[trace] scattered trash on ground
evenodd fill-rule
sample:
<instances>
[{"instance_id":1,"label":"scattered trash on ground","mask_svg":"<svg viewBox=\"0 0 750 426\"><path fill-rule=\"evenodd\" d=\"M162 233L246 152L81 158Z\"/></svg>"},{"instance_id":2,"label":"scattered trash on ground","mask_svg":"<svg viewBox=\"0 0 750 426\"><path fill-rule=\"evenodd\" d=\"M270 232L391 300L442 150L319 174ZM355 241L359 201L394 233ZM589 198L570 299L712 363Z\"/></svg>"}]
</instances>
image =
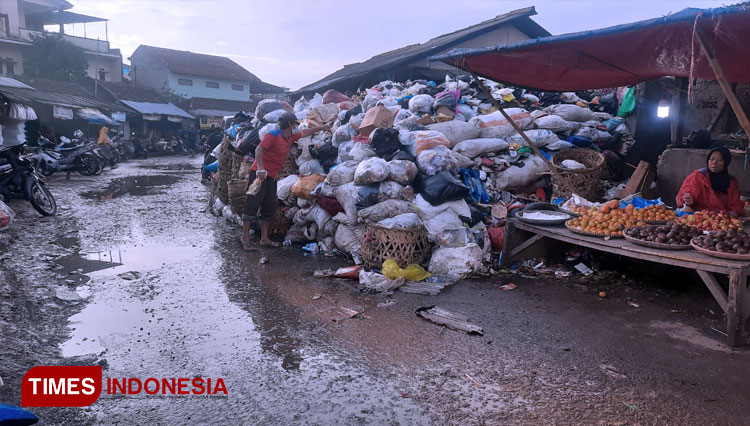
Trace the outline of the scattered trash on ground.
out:
<instances>
[{"instance_id":1,"label":"scattered trash on ground","mask_svg":"<svg viewBox=\"0 0 750 426\"><path fill-rule=\"evenodd\" d=\"M126 280L134 280L138 279L142 276L139 272L135 271L129 271L124 273L118 274L119 277Z\"/></svg>"},{"instance_id":2,"label":"scattered trash on ground","mask_svg":"<svg viewBox=\"0 0 750 426\"><path fill-rule=\"evenodd\" d=\"M469 322L469 319L463 314L440 307L432 306L417 308L416 314L428 320L455 330L467 332L469 334L483 335L483 328Z\"/></svg>"},{"instance_id":3,"label":"scattered trash on ground","mask_svg":"<svg viewBox=\"0 0 750 426\"><path fill-rule=\"evenodd\" d=\"M329 319L330 319L334 322L339 322L344 320L349 319L361 314L361 312L349 308L343 307L338 307L329 311L327 315Z\"/></svg>"},{"instance_id":4,"label":"scattered trash on ground","mask_svg":"<svg viewBox=\"0 0 750 426\"><path fill-rule=\"evenodd\" d=\"M510 284L507 284L500 286L500 290L501 289L505 291L510 291L515 289L518 287L517 285L513 283L508 283Z\"/></svg>"},{"instance_id":5,"label":"scattered trash on ground","mask_svg":"<svg viewBox=\"0 0 750 426\"><path fill-rule=\"evenodd\" d=\"M617 368L610 364L600 364L599 366L605 373L611 377L621 379L627 378L627 377L624 373L620 372Z\"/></svg>"}]
</instances>

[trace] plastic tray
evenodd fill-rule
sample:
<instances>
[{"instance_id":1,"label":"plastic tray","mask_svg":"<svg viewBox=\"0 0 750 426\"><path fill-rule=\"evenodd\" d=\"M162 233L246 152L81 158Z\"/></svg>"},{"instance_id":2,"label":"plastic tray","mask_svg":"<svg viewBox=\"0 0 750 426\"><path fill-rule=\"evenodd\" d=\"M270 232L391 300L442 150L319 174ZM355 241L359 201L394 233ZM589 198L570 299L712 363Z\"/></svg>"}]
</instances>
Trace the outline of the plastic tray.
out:
<instances>
[{"instance_id":1,"label":"plastic tray","mask_svg":"<svg viewBox=\"0 0 750 426\"><path fill-rule=\"evenodd\" d=\"M575 233L582 235L589 236L600 237L604 238L608 237L613 238L623 238L623 236L622 235L612 234L605 234L593 233L580 230L569 225L566 220L565 225L565 227L572 232Z\"/></svg>"},{"instance_id":2,"label":"plastic tray","mask_svg":"<svg viewBox=\"0 0 750 426\"><path fill-rule=\"evenodd\" d=\"M522 211L516 214L516 218L526 223L545 226L554 226L561 225L573 218L569 214L553 210L539 210L552 215L558 215L561 217L559 219L551 220L544 220L524 218L524 213L530 213L535 211Z\"/></svg>"},{"instance_id":3,"label":"plastic tray","mask_svg":"<svg viewBox=\"0 0 750 426\"><path fill-rule=\"evenodd\" d=\"M722 253L716 251L710 250L698 246L693 242L694 238L691 241L692 248L699 252L713 257L725 259L729 260L733 260L750 261L750 254L746 254Z\"/></svg>"},{"instance_id":4,"label":"plastic tray","mask_svg":"<svg viewBox=\"0 0 750 426\"><path fill-rule=\"evenodd\" d=\"M625 239L635 244L647 247L668 250L689 250L691 247L691 245L679 245L660 243L648 241L640 240L630 236L624 233L623 235Z\"/></svg>"}]
</instances>

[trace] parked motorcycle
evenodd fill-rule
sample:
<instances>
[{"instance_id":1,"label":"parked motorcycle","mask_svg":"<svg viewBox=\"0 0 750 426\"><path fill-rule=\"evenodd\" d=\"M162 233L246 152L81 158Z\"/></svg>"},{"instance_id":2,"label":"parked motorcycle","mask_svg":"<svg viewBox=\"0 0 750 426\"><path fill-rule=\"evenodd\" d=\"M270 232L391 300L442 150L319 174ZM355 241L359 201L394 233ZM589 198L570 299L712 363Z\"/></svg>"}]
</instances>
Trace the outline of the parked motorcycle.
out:
<instances>
[{"instance_id":1,"label":"parked motorcycle","mask_svg":"<svg viewBox=\"0 0 750 426\"><path fill-rule=\"evenodd\" d=\"M29 159L23 156L24 144L19 144L0 150L0 194L8 198L26 198L40 214L47 216L56 215L57 205L54 197L48 189L42 177L37 172Z\"/></svg>"},{"instance_id":2,"label":"parked motorcycle","mask_svg":"<svg viewBox=\"0 0 750 426\"><path fill-rule=\"evenodd\" d=\"M41 174L48 176L56 172L64 172L75 171L82 175L87 176L96 174L100 171L101 166L95 155L84 146L74 145L71 140L64 139L62 143L58 145L43 136L39 136L39 150L35 153L29 156L29 158Z\"/></svg>"}]
</instances>

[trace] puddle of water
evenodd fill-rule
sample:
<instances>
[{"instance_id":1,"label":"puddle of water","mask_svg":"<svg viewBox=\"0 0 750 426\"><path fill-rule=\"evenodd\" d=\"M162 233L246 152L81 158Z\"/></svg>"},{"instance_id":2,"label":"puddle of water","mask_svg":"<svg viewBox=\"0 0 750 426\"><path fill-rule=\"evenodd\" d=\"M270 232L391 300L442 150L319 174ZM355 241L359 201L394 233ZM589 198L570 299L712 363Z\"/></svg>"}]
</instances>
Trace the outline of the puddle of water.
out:
<instances>
[{"instance_id":1,"label":"puddle of water","mask_svg":"<svg viewBox=\"0 0 750 426\"><path fill-rule=\"evenodd\" d=\"M150 165L142 164L137 166L137 167L145 169L168 170L173 171L186 171L197 170L200 168L194 165L190 164L179 163L181 164L170 164L162 165L164 164L154 165Z\"/></svg>"},{"instance_id":2,"label":"puddle of water","mask_svg":"<svg viewBox=\"0 0 750 426\"><path fill-rule=\"evenodd\" d=\"M182 179L178 176L166 175L151 175L147 176L129 176L112 180L105 189L96 191L90 191L79 194L84 198L102 201L111 199L127 195L134 196L141 196L154 195L163 193L164 187L171 185Z\"/></svg>"}]
</instances>

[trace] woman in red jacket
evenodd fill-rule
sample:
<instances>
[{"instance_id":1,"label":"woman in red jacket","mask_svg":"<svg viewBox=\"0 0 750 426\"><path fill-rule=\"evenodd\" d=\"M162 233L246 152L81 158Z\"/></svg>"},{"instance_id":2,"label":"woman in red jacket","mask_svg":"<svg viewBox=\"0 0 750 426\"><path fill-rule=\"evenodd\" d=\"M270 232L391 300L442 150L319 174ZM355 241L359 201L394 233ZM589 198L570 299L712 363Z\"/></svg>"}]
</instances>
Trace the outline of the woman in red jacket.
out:
<instances>
[{"instance_id":1,"label":"woman in red jacket","mask_svg":"<svg viewBox=\"0 0 750 426\"><path fill-rule=\"evenodd\" d=\"M686 177L676 198L678 206L684 206L690 210L695 211L701 210L724 211L728 212L731 216L736 217L743 213L744 204L740 197L738 180L728 173L728 167L731 161L731 154L725 146L711 146L707 161L707 167L696 170Z\"/></svg>"}]
</instances>

